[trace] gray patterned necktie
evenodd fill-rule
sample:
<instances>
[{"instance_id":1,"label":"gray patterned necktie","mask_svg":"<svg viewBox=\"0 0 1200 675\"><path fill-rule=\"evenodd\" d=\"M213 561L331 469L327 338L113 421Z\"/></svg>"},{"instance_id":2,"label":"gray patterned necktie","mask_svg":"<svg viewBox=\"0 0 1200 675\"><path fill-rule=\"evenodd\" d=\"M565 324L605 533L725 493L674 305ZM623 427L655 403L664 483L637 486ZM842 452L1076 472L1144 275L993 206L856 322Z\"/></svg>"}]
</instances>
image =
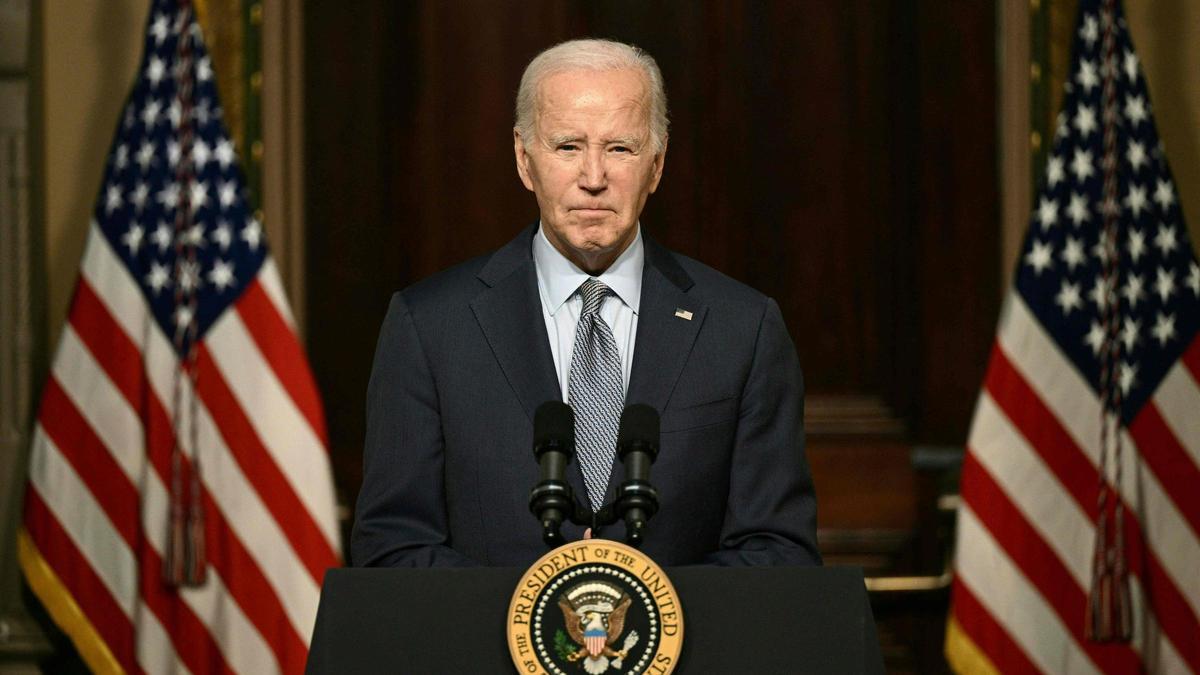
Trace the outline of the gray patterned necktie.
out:
<instances>
[{"instance_id":1,"label":"gray patterned necktie","mask_svg":"<svg viewBox=\"0 0 1200 675\"><path fill-rule=\"evenodd\" d=\"M620 415L624 400L624 392L620 357L612 330L598 314L604 300L612 291L596 278L590 278L579 287L583 304L576 331L568 381L568 402L574 412L576 444L591 508L597 512L602 505L615 455Z\"/></svg>"}]
</instances>

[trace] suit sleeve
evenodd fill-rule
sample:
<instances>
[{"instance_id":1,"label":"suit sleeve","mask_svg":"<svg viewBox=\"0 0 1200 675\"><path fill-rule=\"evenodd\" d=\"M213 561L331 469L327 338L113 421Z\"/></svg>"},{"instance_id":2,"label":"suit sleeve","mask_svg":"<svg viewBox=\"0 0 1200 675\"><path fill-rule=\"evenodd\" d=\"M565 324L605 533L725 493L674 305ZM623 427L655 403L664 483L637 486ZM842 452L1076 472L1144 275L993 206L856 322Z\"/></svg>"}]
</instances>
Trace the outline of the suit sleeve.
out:
<instances>
[{"instance_id":1,"label":"suit sleeve","mask_svg":"<svg viewBox=\"0 0 1200 675\"><path fill-rule=\"evenodd\" d=\"M733 566L821 565L816 538L816 506L814 488L806 457L803 423L803 379L795 349L775 301L768 298L760 326L750 371L742 393L735 444L733 451L727 511L721 533L720 549L708 557L708 563Z\"/></svg>"},{"instance_id":2,"label":"suit sleeve","mask_svg":"<svg viewBox=\"0 0 1200 675\"><path fill-rule=\"evenodd\" d=\"M362 482L351 540L351 557L353 565L402 567L467 566L478 564L450 548L445 500L443 441L436 386L411 313L401 293L394 294L380 333L367 395L367 413Z\"/></svg>"}]
</instances>

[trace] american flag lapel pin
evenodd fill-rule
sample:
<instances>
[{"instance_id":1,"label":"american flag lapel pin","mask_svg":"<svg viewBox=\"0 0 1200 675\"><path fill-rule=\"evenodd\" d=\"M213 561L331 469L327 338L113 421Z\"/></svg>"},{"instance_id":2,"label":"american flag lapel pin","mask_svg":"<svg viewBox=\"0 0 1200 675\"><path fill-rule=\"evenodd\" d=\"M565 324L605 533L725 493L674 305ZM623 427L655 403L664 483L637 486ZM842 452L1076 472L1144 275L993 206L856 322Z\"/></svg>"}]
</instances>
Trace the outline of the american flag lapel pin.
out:
<instances>
[{"instance_id":1,"label":"american flag lapel pin","mask_svg":"<svg viewBox=\"0 0 1200 675\"><path fill-rule=\"evenodd\" d=\"M685 310L681 308L677 308L675 312L675 316L689 321L693 319L693 312Z\"/></svg>"}]
</instances>

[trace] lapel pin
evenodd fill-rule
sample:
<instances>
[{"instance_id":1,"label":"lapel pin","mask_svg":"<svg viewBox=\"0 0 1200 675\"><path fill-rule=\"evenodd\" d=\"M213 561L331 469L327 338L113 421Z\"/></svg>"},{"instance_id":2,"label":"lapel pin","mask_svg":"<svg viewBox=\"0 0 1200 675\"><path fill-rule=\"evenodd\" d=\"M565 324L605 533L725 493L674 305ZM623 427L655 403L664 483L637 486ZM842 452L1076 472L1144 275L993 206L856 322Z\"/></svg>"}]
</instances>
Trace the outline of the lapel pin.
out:
<instances>
[{"instance_id":1,"label":"lapel pin","mask_svg":"<svg viewBox=\"0 0 1200 675\"><path fill-rule=\"evenodd\" d=\"M675 316L689 321L693 319L693 312L689 311L679 308L677 308L675 312Z\"/></svg>"}]
</instances>

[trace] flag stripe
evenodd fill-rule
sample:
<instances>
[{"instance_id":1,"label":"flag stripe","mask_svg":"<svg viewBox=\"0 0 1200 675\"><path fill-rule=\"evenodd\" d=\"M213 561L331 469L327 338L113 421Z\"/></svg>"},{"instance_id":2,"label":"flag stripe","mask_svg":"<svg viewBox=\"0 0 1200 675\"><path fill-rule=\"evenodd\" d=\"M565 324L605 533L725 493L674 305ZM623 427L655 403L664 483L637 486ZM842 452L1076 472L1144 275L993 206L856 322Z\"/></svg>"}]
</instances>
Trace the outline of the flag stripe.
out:
<instances>
[{"instance_id":1,"label":"flag stripe","mask_svg":"<svg viewBox=\"0 0 1200 675\"><path fill-rule=\"evenodd\" d=\"M1057 474L1062 482L1074 481L1072 490L1094 521L1097 489L1096 476L1100 435L1100 410L1093 391L1061 354L1019 297L1014 296L999 335L1001 345L1014 373L1018 374L1029 396L1009 398L1007 404L993 391L993 396L1012 420L1024 430L1048 434L1046 441L1057 439L1069 445L1048 445L1031 437L1031 442L1048 462L1059 447L1079 453L1091 469L1082 475ZM1190 608L1192 618L1189 628L1196 634L1196 616L1200 609L1200 576L1194 573L1200 566L1200 544L1153 474L1140 469L1135 441L1123 433L1123 445L1131 451L1123 454L1121 491L1127 511L1136 514L1145 526L1141 536ZM1017 421L1021 414L1030 416L1029 421ZM1049 432L1052 428L1066 433Z\"/></svg>"},{"instance_id":2,"label":"flag stripe","mask_svg":"<svg viewBox=\"0 0 1200 675\"><path fill-rule=\"evenodd\" d=\"M1153 398L1155 404L1172 434L1177 438L1193 464L1200 465L1200 399L1200 384L1193 373L1184 364L1178 363L1170 370ZM1200 344L1200 336L1193 344Z\"/></svg>"},{"instance_id":3,"label":"flag stripe","mask_svg":"<svg viewBox=\"0 0 1200 675\"><path fill-rule=\"evenodd\" d=\"M46 380L39 417L41 427L101 506L116 531L131 549L135 547L140 535L139 502L136 490L103 444L64 393L56 378L52 375Z\"/></svg>"},{"instance_id":4,"label":"flag stripe","mask_svg":"<svg viewBox=\"0 0 1200 675\"><path fill-rule=\"evenodd\" d=\"M1041 670L1048 673L1098 673L1086 654L1078 647L1054 611L1014 564L1008 554L981 523L970 507L964 504L958 511L958 525L961 541L970 541L970 546L960 545L957 550L958 573L964 584L970 588L985 609L1002 624L1027 657ZM1005 588L1005 594L980 593L980 589Z\"/></svg>"},{"instance_id":5,"label":"flag stripe","mask_svg":"<svg viewBox=\"0 0 1200 675\"><path fill-rule=\"evenodd\" d=\"M1086 640L1081 619L1086 616L1087 598L1071 572L995 481L971 453L964 461L961 483L964 500L1021 572L1036 588L1061 620L1067 632L1103 673L1137 672L1137 655L1126 645L1099 645Z\"/></svg>"},{"instance_id":6,"label":"flag stripe","mask_svg":"<svg viewBox=\"0 0 1200 675\"><path fill-rule=\"evenodd\" d=\"M1090 587L1095 524L1066 490L1035 449L1020 436L1020 432L996 405L985 388L976 410L969 443L971 456L969 460L980 464L1020 513L1073 578L1077 594ZM1148 614L1135 625L1134 648L1170 669L1186 670L1181 657L1166 634L1158 631L1158 623ZM1146 577L1140 557L1135 555L1130 587L1139 599L1145 595L1143 587ZM1130 547L1131 552L1141 551L1139 534L1138 543ZM1068 626L1075 628L1069 616L1063 616ZM1148 650L1144 646L1147 641L1152 645Z\"/></svg>"},{"instance_id":7,"label":"flag stripe","mask_svg":"<svg viewBox=\"0 0 1200 675\"><path fill-rule=\"evenodd\" d=\"M311 632L319 590L279 530L280 525L270 515L240 469L228 469L231 459L213 420L205 414L205 401L198 406L201 435L213 439L213 461L205 461L205 482L224 513L238 515L214 519L215 523L240 535L230 541L237 544L236 564L255 560L259 565L233 580L228 568L219 570L252 622L266 635L273 632L280 600L290 609L286 613L305 645ZM146 439L159 476L165 481L170 477L169 456L172 436L170 418L162 402L169 402L173 384L170 380L176 361L165 337L154 322L143 322L143 356L154 394L145 397L147 426ZM118 371L132 354L128 352L100 353L105 372ZM102 271L110 266L104 260L113 254L105 242L99 242L98 253L91 257L92 270ZM118 284L109 280L109 293L139 293L131 284ZM141 300L139 296L109 298L108 305L126 306ZM183 380L184 400L190 395L188 382ZM108 272L128 275L123 267ZM284 648L283 642L272 646L277 653ZM107 314L93 309L92 316L103 317ZM298 571L307 581L297 585ZM244 587L250 579L257 579L257 583ZM128 312L124 314L125 320L135 320ZM123 333L130 334L129 326L122 326ZM216 466L224 469L213 474Z\"/></svg>"},{"instance_id":8,"label":"flag stripe","mask_svg":"<svg viewBox=\"0 0 1200 675\"><path fill-rule=\"evenodd\" d=\"M314 379L308 367L303 349L298 339L264 289L260 275L243 293L236 306L239 315L262 355L269 363L274 373L322 443L327 443L327 431Z\"/></svg>"},{"instance_id":9,"label":"flag stripe","mask_svg":"<svg viewBox=\"0 0 1200 675\"><path fill-rule=\"evenodd\" d=\"M276 465L226 384L222 373L218 370L208 349L202 345L199 350L197 363L198 369L197 388L202 399L216 422L216 427L246 477L262 497L264 505L272 514L316 584L320 584L326 569L337 564L336 556L321 533L287 480Z\"/></svg>"},{"instance_id":10,"label":"flag stripe","mask_svg":"<svg viewBox=\"0 0 1200 675\"><path fill-rule=\"evenodd\" d=\"M1098 514L1095 497L1098 477L1097 471L1057 418L1042 404L1042 400L1012 365L1004 351L998 348L994 350L985 385L986 390L1002 411L1022 433L1030 444L1092 523ZM1200 629L1200 625L1180 589L1163 568L1156 552L1145 546L1143 533L1133 511L1126 506L1125 528L1131 571L1141 576L1163 628L1182 657L1194 668L1200 668L1200 655L1190 636Z\"/></svg>"},{"instance_id":11,"label":"flag stripe","mask_svg":"<svg viewBox=\"0 0 1200 675\"><path fill-rule=\"evenodd\" d=\"M1129 426L1129 432L1136 443L1142 457L1179 510L1181 515L1191 528L1192 538L1200 537L1200 469L1193 462L1169 428L1152 400L1144 406ZM1200 409L1195 412L1200 417Z\"/></svg>"},{"instance_id":12,"label":"flag stripe","mask_svg":"<svg viewBox=\"0 0 1200 675\"><path fill-rule=\"evenodd\" d=\"M133 628L125 610L113 595L108 584L97 575L92 564L84 555L43 499L41 490L35 485L30 485L25 498L25 523L31 539L41 554L53 567L66 588L85 614L93 618L102 617L100 621L93 620L93 625L119 663L128 673L142 672L135 660Z\"/></svg>"},{"instance_id":13,"label":"flag stripe","mask_svg":"<svg viewBox=\"0 0 1200 675\"><path fill-rule=\"evenodd\" d=\"M108 409L109 414L92 421L84 420L79 411L101 411L100 399L110 405L124 400L120 393L110 390L108 378L90 373L99 369L88 352L76 340L69 325L64 332L56 367L66 372L86 374L66 381L73 388L82 380L91 384L87 391L68 394L62 390L56 378L49 379L43 403L43 415L51 438L63 428L71 429L73 433L57 446L73 453L88 452L73 462L80 476L87 476L105 513L122 513L120 503L136 497L134 482L139 479L140 469L125 470L112 459L120 454L112 446L126 442L127 432L136 427L136 422L121 421L132 414L118 405ZM167 471L166 466L157 466L157 473L144 477L142 513L144 518L151 521L143 532L135 515L131 524L120 519L123 537L130 548L141 550L141 569L150 571L143 575L142 596L155 615L171 625L175 644L191 670L202 672L225 668L210 635L190 609L174 607L177 596L165 595L159 584L158 571L162 569L161 552L166 526L167 497L161 480ZM136 545L143 534L153 547ZM115 564L102 568L126 569L129 565ZM151 396L146 405L157 407L158 401ZM170 443L170 436L160 436L160 444ZM97 550L113 551L115 547L105 546ZM102 310L93 315L101 320L104 316ZM104 355L121 357L119 351ZM205 663L218 664L207 668Z\"/></svg>"},{"instance_id":14,"label":"flag stripe","mask_svg":"<svg viewBox=\"0 0 1200 675\"><path fill-rule=\"evenodd\" d=\"M165 487L170 475L170 448L173 441L169 418L157 394L151 393L139 396L137 391L103 392L110 379L88 371L86 355L77 354L71 337L75 332L64 330L64 340L55 366L77 374L66 382L88 382L104 395L98 396L110 406L116 401L124 401L123 411L111 410L98 421L97 428L104 430L103 436L113 435L115 439L105 443L116 456L122 447L130 451L130 431L137 428L136 418L127 407L140 397L146 411L147 427L144 439L137 443L149 446L157 480L147 480L149 494L162 495L156 500L160 508L150 510L165 514L167 501ZM305 655L304 642L295 631L280 633L278 625L292 625L266 578L232 531L227 521L210 501L208 514L209 538L214 548L211 562L251 622L264 637L271 635L281 639L270 640L274 653L285 654L302 647L301 658ZM136 365L142 362L136 350L128 341L112 340L109 349L89 356L99 356L99 365L105 374L120 371L131 358ZM118 328L102 306L93 305L80 312L94 323L87 332L89 336L98 332L116 333ZM100 409L98 402L90 400L79 410L90 411ZM80 302L89 303L98 297L85 292L77 297ZM152 352L172 359L170 352L160 349ZM130 480L136 480L137 473L128 476ZM157 331L157 326L149 325L150 331ZM243 495L242 501L250 499L250 495ZM157 549L161 550L162 542L159 538ZM151 537L161 537L156 530ZM215 555L223 550L228 555ZM160 372L169 372L162 368L155 368ZM130 382L127 377L117 381Z\"/></svg>"},{"instance_id":15,"label":"flag stripe","mask_svg":"<svg viewBox=\"0 0 1200 675\"><path fill-rule=\"evenodd\" d=\"M334 500L328 457L323 442L313 430L277 377L272 365L263 357L238 312L230 312L215 325L205 342L209 354L219 369L236 405L243 409L243 418L251 424L262 447L288 482L310 514L321 512L317 505ZM336 559L332 542L337 541L337 524L330 511L328 517L314 521L325 537L326 559Z\"/></svg>"},{"instance_id":16,"label":"flag stripe","mask_svg":"<svg viewBox=\"0 0 1200 675\"><path fill-rule=\"evenodd\" d=\"M997 622L988 609L984 607L971 589L959 578L955 578L952 586L953 614L958 624L971 639L975 645L997 668L999 672L1012 675L1037 674L1041 672L1001 623Z\"/></svg>"}]
</instances>

